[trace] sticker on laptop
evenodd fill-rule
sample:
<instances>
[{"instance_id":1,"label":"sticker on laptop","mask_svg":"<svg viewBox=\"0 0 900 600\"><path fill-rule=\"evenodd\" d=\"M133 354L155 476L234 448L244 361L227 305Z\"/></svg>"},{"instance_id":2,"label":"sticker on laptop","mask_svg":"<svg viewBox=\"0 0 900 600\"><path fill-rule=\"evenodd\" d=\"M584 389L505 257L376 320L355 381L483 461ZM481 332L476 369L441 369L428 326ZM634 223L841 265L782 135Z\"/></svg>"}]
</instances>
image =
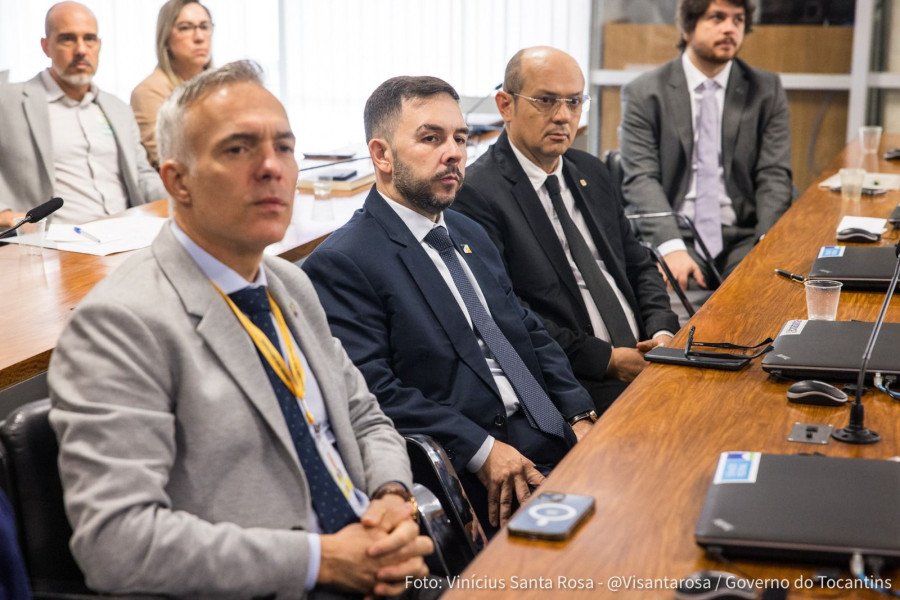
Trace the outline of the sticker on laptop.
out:
<instances>
[{"instance_id":1,"label":"sticker on laptop","mask_svg":"<svg viewBox=\"0 0 900 600\"><path fill-rule=\"evenodd\" d=\"M823 246L820 250L817 258L825 258L840 257L844 256L844 254L846 247L844 246Z\"/></svg>"},{"instance_id":2,"label":"sticker on laptop","mask_svg":"<svg viewBox=\"0 0 900 600\"><path fill-rule=\"evenodd\" d=\"M791 335L798 335L802 332L806 325L808 321L806 320L798 320L791 320L786 322L781 330L778 335L780 336Z\"/></svg>"},{"instance_id":3,"label":"sticker on laptop","mask_svg":"<svg viewBox=\"0 0 900 600\"><path fill-rule=\"evenodd\" d=\"M757 478L757 474L761 458L761 453L757 452L723 452L720 456L713 483L714 485L736 483L755 483Z\"/></svg>"}]
</instances>

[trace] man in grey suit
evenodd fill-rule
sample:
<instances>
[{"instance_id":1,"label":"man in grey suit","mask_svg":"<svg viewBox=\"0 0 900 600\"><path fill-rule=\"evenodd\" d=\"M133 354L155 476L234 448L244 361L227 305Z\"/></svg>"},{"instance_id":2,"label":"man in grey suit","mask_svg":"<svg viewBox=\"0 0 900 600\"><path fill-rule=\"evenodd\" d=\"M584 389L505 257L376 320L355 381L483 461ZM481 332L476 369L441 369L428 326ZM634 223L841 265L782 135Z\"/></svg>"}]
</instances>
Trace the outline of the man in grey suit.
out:
<instances>
[{"instance_id":1,"label":"man in grey suit","mask_svg":"<svg viewBox=\"0 0 900 600\"><path fill-rule=\"evenodd\" d=\"M0 85L0 227L7 226L27 211L54 196L62 197L66 204L53 216L56 222L81 223L167 196L161 180L150 164L141 144L137 125L130 107L110 94L101 91L91 82L97 67L101 44L94 15L83 5L73 2L62 2L50 8L45 21L46 37L41 40L41 47L52 62L52 66L25 83Z\"/></svg>"},{"instance_id":2,"label":"man in grey suit","mask_svg":"<svg viewBox=\"0 0 900 600\"><path fill-rule=\"evenodd\" d=\"M792 194L790 162L790 132L786 97L777 75L752 68L736 57L746 33L750 31L754 5L748 0L681 0L678 9L682 56L636 79L623 89L623 121L621 127L621 150L625 200L635 212L675 211L693 219L719 270L727 276L790 205ZM700 267L689 230L679 227L675 217L643 220L640 227L646 239L657 245L680 284L685 288L691 276L701 287L706 287L710 269Z\"/></svg>"},{"instance_id":3,"label":"man in grey suit","mask_svg":"<svg viewBox=\"0 0 900 600\"><path fill-rule=\"evenodd\" d=\"M294 139L283 107L262 85L256 64L243 62L208 71L174 93L160 111L158 126L162 177L172 198L173 218L149 249L138 252L85 297L59 341L50 365L51 423L60 442L59 464L67 512L73 528L71 549L91 588L114 593L146 593L182 597L297 598L339 591L388 596L404 591L405 578L427 574L421 557L432 550L431 540L418 535L405 444L334 337L308 278L292 264L262 254L266 246L281 239L290 221L298 169L294 154Z\"/></svg>"}]
</instances>

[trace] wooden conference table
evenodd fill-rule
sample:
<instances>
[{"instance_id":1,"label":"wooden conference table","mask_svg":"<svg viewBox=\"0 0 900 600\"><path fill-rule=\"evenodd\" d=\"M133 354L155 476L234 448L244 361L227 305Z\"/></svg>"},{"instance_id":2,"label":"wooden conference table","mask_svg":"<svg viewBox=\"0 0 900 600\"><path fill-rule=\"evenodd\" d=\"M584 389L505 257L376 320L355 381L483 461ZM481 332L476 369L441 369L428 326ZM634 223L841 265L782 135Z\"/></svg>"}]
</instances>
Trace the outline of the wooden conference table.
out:
<instances>
[{"instance_id":1,"label":"wooden conference table","mask_svg":"<svg viewBox=\"0 0 900 600\"><path fill-rule=\"evenodd\" d=\"M750 579L811 577L814 567L742 561L729 564L707 559L694 541L694 528L720 453L733 450L787 454L816 452L839 457L882 458L900 456L900 403L875 390L864 396L867 425L881 434L881 443L859 447L831 441L823 447L785 441L794 422L847 425L848 409L788 404L785 395L789 383L774 381L761 370L758 359L742 372L728 372L658 365L648 367L545 481L542 490L593 495L597 511L568 543L524 541L501 531L461 577L468 589L458 588L444 596L451 599L490 598L623 597L672 598L673 590L649 579L681 578L701 569L737 571ZM812 185L695 316L696 340L753 344L777 334L787 319L806 318L804 286L773 274L775 267L806 274L820 246L836 243L834 231L842 215L887 217L900 200L900 192L892 191L878 198L845 203L838 194ZM882 293L844 291L839 302L838 320L874 320L883 299ZM831 593L819 590L791 593L792 597L870 598L878 595L868 591ZM827 176L843 165L858 166L861 158L855 141L835 160ZM900 173L900 168L877 157L867 156L862 165L869 171ZM568 591L558 577L594 581L593 591ZM900 303L895 299L886 320L900 322ZM882 150L900 144L900 135L883 141ZM684 327L671 344L683 345L687 339ZM884 244L897 242L898 231L888 231ZM899 574L894 570L894 589L900 588ZM529 578L531 589L523 589L522 582Z\"/></svg>"},{"instance_id":2,"label":"wooden conference table","mask_svg":"<svg viewBox=\"0 0 900 600\"><path fill-rule=\"evenodd\" d=\"M25 256L16 244L0 247L0 267L4 289L0 297L0 389L29 378L47 369L51 353L72 311L86 294L101 280L130 256L128 252L101 257L85 254L44 249L42 256ZM326 235L346 221L352 211L359 207L368 191L367 187L352 193L336 191L331 202L334 214L332 218L319 221L312 219L312 195L303 193L298 196L291 225L283 241L266 250L293 262L309 254ZM131 209L126 212L158 216L167 216L167 203L162 200Z\"/></svg>"}]
</instances>

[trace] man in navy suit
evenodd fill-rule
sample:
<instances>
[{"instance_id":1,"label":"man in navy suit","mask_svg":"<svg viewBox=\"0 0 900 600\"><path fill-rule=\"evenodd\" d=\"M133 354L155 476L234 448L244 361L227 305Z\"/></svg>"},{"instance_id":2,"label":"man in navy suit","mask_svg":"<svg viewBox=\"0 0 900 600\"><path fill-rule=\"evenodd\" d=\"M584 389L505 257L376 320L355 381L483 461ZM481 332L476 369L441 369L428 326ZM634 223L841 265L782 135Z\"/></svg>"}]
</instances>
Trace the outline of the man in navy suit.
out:
<instances>
[{"instance_id":1,"label":"man in navy suit","mask_svg":"<svg viewBox=\"0 0 900 600\"><path fill-rule=\"evenodd\" d=\"M334 335L340 339L385 411L402 433L426 433L441 443L457 470L483 524L498 527L506 522L517 499L521 504L574 443L585 435L596 418L591 397L577 382L561 348L550 338L538 316L519 304L497 250L483 229L465 216L447 211L463 183L468 131L453 87L434 77L397 77L382 83L368 99L365 110L366 134L377 180L362 209L318 247L303 265L319 295Z\"/></svg>"}]
</instances>

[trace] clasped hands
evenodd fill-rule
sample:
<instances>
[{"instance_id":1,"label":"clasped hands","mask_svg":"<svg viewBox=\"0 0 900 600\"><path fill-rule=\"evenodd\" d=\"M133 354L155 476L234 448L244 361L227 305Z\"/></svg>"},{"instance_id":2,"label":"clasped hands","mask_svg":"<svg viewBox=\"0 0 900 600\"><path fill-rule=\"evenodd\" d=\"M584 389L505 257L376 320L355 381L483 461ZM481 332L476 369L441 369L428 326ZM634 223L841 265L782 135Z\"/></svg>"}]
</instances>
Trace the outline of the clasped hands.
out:
<instances>
[{"instance_id":1,"label":"clasped hands","mask_svg":"<svg viewBox=\"0 0 900 600\"><path fill-rule=\"evenodd\" d=\"M435 551L431 538L419 535L419 525L412 519L411 505L398 495L389 494L372 501L359 523L350 524L334 534L321 534L321 563L317 583L336 587L363 594L368 598L376 596L395 596L405 591L407 577L418 578L424 577L429 573L422 557Z\"/></svg>"}]
</instances>

